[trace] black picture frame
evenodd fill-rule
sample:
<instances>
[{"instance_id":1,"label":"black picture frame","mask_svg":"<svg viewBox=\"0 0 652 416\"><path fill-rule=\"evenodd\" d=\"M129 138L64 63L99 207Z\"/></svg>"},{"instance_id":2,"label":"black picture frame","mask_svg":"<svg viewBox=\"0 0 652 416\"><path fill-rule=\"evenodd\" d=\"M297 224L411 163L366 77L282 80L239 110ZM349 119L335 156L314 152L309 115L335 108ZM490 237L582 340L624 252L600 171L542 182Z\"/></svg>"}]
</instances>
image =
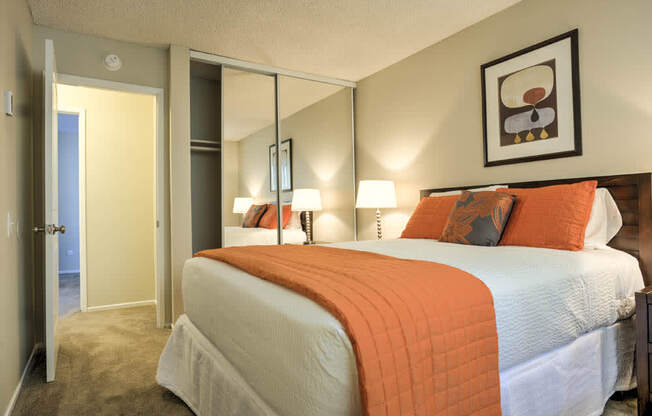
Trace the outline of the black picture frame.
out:
<instances>
[{"instance_id":1,"label":"black picture frame","mask_svg":"<svg viewBox=\"0 0 652 416\"><path fill-rule=\"evenodd\" d=\"M482 105L484 167L521 163L582 155L581 107L578 41L578 28L570 31L497 59L481 65ZM570 37L571 80L572 94L573 128L573 135L574 149L569 151L565 151L505 159L489 161L488 149L487 112L486 70L494 65L517 58L528 53L558 42Z\"/></svg>"},{"instance_id":2,"label":"black picture frame","mask_svg":"<svg viewBox=\"0 0 652 416\"><path fill-rule=\"evenodd\" d=\"M280 142L281 150L287 149L288 153L287 164L289 176L285 183L281 178L281 192L293 191L293 159L292 138L289 138ZM269 186L270 192L276 192L276 179L275 175L276 169L276 165L273 154L276 144L269 145L268 153L269 159L269 173L270 181ZM282 173L284 170L284 161L279 160Z\"/></svg>"}]
</instances>

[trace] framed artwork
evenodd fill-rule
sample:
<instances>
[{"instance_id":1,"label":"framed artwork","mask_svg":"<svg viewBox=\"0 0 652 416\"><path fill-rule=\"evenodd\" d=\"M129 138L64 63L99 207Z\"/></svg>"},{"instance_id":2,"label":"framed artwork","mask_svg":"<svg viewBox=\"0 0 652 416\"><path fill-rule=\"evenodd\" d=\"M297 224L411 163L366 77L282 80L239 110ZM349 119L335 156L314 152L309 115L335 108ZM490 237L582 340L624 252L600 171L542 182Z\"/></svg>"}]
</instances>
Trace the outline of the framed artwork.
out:
<instances>
[{"instance_id":1,"label":"framed artwork","mask_svg":"<svg viewBox=\"0 0 652 416\"><path fill-rule=\"evenodd\" d=\"M566 33L485 64L481 66L483 111L484 167L582 155L578 50L578 30Z\"/></svg>"},{"instance_id":2,"label":"framed artwork","mask_svg":"<svg viewBox=\"0 0 652 416\"><path fill-rule=\"evenodd\" d=\"M281 191L292 191L292 139L290 138L280 142L280 152L279 157L281 176ZM277 188L276 153L276 145L269 145L270 186L270 192L276 192Z\"/></svg>"}]
</instances>

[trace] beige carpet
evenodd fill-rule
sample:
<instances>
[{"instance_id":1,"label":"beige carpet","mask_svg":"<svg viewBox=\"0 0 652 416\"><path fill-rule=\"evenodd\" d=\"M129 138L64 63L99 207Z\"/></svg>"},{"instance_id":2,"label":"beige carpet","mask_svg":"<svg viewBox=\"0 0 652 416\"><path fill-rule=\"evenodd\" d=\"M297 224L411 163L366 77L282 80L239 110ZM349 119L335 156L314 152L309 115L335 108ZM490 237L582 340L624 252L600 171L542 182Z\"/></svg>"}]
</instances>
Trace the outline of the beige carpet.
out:
<instances>
[{"instance_id":1,"label":"beige carpet","mask_svg":"<svg viewBox=\"0 0 652 416\"><path fill-rule=\"evenodd\" d=\"M59 331L61 344L57 373L57 382L45 384L45 363L43 353L38 357L36 365L31 369L12 415L85 415L193 415L182 401L165 389L156 384L155 377L159 356L171 331L156 328L154 306L87 313L76 313L60 321ZM634 392L629 392L622 401L609 401L605 410L604 416L636 416L636 400Z\"/></svg>"},{"instance_id":2,"label":"beige carpet","mask_svg":"<svg viewBox=\"0 0 652 416\"><path fill-rule=\"evenodd\" d=\"M193 415L186 405L170 392L156 384L155 377L159 357L171 330L156 329L155 306L95 312L77 313L59 321L60 349L56 382L45 384L45 365L43 353L38 357L37 363L29 373L16 405L13 415L113 415Z\"/></svg>"}]
</instances>

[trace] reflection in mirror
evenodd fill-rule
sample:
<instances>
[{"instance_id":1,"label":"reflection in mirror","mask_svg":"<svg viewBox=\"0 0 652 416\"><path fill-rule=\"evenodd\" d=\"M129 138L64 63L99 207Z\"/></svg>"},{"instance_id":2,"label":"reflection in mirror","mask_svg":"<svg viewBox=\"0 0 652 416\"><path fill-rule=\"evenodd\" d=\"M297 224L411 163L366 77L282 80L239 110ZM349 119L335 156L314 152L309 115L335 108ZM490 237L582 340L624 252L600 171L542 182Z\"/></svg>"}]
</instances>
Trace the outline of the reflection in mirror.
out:
<instances>
[{"instance_id":1,"label":"reflection in mirror","mask_svg":"<svg viewBox=\"0 0 652 416\"><path fill-rule=\"evenodd\" d=\"M282 229L281 236L283 244L307 244L355 240L354 177L352 114L352 89L318 82L279 76L279 88L280 146L276 147L276 134L274 77L226 68L223 75L224 125L224 246L278 244L278 226ZM282 208L280 222L277 216L277 192Z\"/></svg>"},{"instance_id":2,"label":"reflection in mirror","mask_svg":"<svg viewBox=\"0 0 652 416\"><path fill-rule=\"evenodd\" d=\"M281 151L280 156L281 188L281 200L290 203L293 214L300 213L303 220L304 241L308 243L324 243L355 240L354 219L354 172L352 116L352 90L348 88L301 79L280 76L280 128Z\"/></svg>"},{"instance_id":3,"label":"reflection in mirror","mask_svg":"<svg viewBox=\"0 0 652 416\"><path fill-rule=\"evenodd\" d=\"M276 190L270 184L270 159L275 142L275 103L274 80L272 76L225 68L223 73L224 139L224 192L223 209L224 226L223 230L225 247L233 246L278 244L276 205L277 201ZM285 210L289 212L289 205Z\"/></svg>"}]
</instances>

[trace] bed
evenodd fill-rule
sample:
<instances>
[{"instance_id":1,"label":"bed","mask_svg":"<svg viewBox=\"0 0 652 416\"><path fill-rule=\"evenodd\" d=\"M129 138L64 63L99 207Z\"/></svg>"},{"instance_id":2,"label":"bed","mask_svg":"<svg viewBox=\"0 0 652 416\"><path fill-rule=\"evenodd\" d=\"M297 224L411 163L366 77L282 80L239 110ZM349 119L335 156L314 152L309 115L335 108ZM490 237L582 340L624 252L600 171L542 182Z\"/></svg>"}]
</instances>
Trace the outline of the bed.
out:
<instances>
[{"instance_id":1,"label":"bed","mask_svg":"<svg viewBox=\"0 0 652 416\"><path fill-rule=\"evenodd\" d=\"M652 219L650 213L650 173L596 178L600 187L607 187L618 203L625 225L608 248L576 252L524 247L492 247L463 246L428 240L395 240L339 243L335 247L375 252L403 258L429 260L451 265L472 273L488 286L494 298L498 336L502 411L504 415L551 415L556 414L599 415L612 392L632 389L635 385L633 365L635 334L632 318L634 292L644 286L643 274L649 267ZM161 357L157 380L184 400L197 414L306 415L352 415L361 413L355 359L350 342L337 319L311 300L223 263L196 257L187 262L184 271L183 289L186 312L177 322L172 335ZM508 184L512 187L533 187L581 181L577 179ZM448 189L422 190L423 195Z\"/></svg>"},{"instance_id":2,"label":"bed","mask_svg":"<svg viewBox=\"0 0 652 416\"><path fill-rule=\"evenodd\" d=\"M224 246L227 247L253 245L270 245L277 244L277 230L257 227L255 228L246 228L239 226L226 226L224 229ZM301 229L282 229L283 244L303 244L307 239L305 231Z\"/></svg>"}]
</instances>

